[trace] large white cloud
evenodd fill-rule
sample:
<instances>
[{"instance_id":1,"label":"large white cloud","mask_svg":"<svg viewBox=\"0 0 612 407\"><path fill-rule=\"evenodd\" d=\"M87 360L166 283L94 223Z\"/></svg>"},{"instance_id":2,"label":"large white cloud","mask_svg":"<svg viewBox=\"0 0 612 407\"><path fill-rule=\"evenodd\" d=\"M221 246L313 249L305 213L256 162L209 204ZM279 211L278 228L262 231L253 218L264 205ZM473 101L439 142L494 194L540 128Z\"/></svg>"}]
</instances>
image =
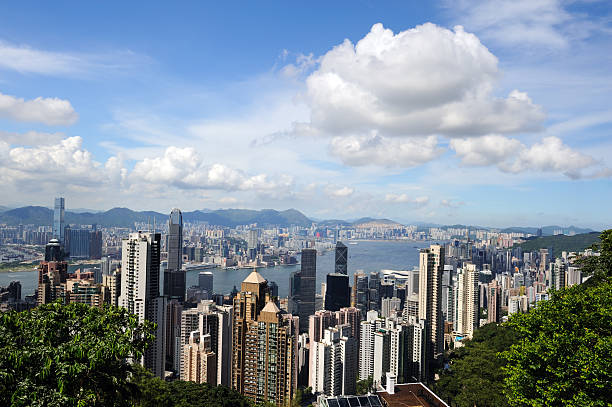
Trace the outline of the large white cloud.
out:
<instances>
[{"instance_id":1,"label":"large white cloud","mask_svg":"<svg viewBox=\"0 0 612 407\"><path fill-rule=\"evenodd\" d=\"M435 159L445 151L439 147L435 136L421 137L404 140L384 137L374 134L369 136L350 136L333 138L330 143L330 153L339 158L345 164L352 166L374 165L388 167L399 167L406 168L418 166Z\"/></svg>"},{"instance_id":2,"label":"large white cloud","mask_svg":"<svg viewBox=\"0 0 612 407\"><path fill-rule=\"evenodd\" d=\"M66 126L76 123L78 116L69 101L57 98L44 98L40 97L30 100L26 100L9 95L0 93L0 117L3 117L23 122L37 122L52 126Z\"/></svg>"},{"instance_id":3,"label":"large white cloud","mask_svg":"<svg viewBox=\"0 0 612 407\"><path fill-rule=\"evenodd\" d=\"M206 165L196 151L191 148L168 147L162 156L146 158L136 162L130 172L120 157L112 156L103 163L97 162L90 151L84 148L82 137L71 137L54 144L31 147L15 147L0 139L0 182L9 185L29 185L28 189L39 184L41 189L48 186L52 189L75 188L87 189L100 192L108 190L114 193L146 193L169 189L188 190L250 191L257 193L272 194L281 192L289 193L294 184L293 178L283 174L273 177L266 174L249 175L242 171L219 163Z\"/></svg>"},{"instance_id":4,"label":"large white cloud","mask_svg":"<svg viewBox=\"0 0 612 407\"><path fill-rule=\"evenodd\" d=\"M461 159L462 164L472 166L482 166L495 165L506 161L511 157L519 153L525 147L519 140L498 135L488 135L476 138L456 139L451 140L449 145Z\"/></svg>"},{"instance_id":5,"label":"large white cloud","mask_svg":"<svg viewBox=\"0 0 612 407\"><path fill-rule=\"evenodd\" d=\"M42 187L47 183L63 185L95 186L109 183L110 177L116 178L117 172L121 172L114 158L108 161L105 166L95 161L91 153L83 148L81 137L71 137L62 140L58 143L33 147L17 147L11 148L8 143L1 143L5 146L0 149L2 157L0 164L3 182L8 184L33 183Z\"/></svg>"},{"instance_id":6,"label":"large white cloud","mask_svg":"<svg viewBox=\"0 0 612 407\"><path fill-rule=\"evenodd\" d=\"M306 98L311 108L311 127L326 133L337 135L361 135L376 131L383 136L412 136L435 135L459 136L530 131L539 129L544 117L542 109L531 101L527 94L514 90L505 98L496 98L493 93L499 73L497 58L472 34L466 32L458 25L453 31L428 23L396 34L376 23L369 33L355 45L348 40L330 50L321 58L319 67L307 79Z\"/></svg>"},{"instance_id":7,"label":"large white cloud","mask_svg":"<svg viewBox=\"0 0 612 407\"><path fill-rule=\"evenodd\" d=\"M564 144L560 138L552 136L546 137L530 146L524 144L517 140L498 135L490 135L477 138L454 139L450 141L450 146L461 159L462 164L470 166L483 166L496 165L502 172L517 173L529 171L561 173L573 179L589 177L593 178L609 176L606 168L601 169L601 164L593 157L575 150Z\"/></svg>"},{"instance_id":8,"label":"large white cloud","mask_svg":"<svg viewBox=\"0 0 612 407\"><path fill-rule=\"evenodd\" d=\"M189 189L217 189L230 191L243 190L249 190L260 192L291 188L293 181L292 177L285 175L281 175L273 179L264 173L251 176L238 169L231 168L223 164L217 163L207 166L194 148L180 148L171 146L167 148L162 156L144 159L136 163L133 170L129 176L130 182L137 184L141 182L170 185L180 188Z\"/></svg>"}]
</instances>

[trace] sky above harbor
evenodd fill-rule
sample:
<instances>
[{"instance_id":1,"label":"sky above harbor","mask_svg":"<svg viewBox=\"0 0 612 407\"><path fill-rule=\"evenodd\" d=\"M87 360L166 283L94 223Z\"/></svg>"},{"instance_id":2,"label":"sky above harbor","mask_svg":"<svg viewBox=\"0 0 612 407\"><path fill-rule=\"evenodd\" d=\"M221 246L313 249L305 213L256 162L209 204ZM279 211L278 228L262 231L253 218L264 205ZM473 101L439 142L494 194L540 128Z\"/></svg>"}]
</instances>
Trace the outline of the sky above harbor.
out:
<instances>
[{"instance_id":1,"label":"sky above harbor","mask_svg":"<svg viewBox=\"0 0 612 407\"><path fill-rule=\"evenodd\" d=\"M0 206L52 205L54 195L65 195L67 208L107 209L119 206L139 210L242 208L295 208L314 218L386 217L403 222L463 223L489 226L571 224L599 229L612 225L612 104L612 4L608 1L471 1L230 2L5 2L0 8Z\"/></svg>"}]
</instances>

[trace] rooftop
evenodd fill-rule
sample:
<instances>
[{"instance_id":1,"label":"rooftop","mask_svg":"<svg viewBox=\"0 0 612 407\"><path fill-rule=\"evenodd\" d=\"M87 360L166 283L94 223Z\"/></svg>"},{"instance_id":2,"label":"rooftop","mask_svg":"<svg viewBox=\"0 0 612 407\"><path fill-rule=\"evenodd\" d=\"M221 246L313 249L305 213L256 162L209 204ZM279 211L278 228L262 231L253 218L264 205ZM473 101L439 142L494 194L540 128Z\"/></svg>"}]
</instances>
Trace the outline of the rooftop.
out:
<instances>
[{"instance_id":1,"label":"rooftop","mask_svg":"<svg viewBox=\"0 0 612 407\"><path fill-rule=\"evenodd\" d=\"M390 394L385 391L378 391L377 395L384 400L385 404L389 407L448 407L448 404L443 401L434 393L421 383L411 383L407 384L396 384L394 387L394 394Z\"/></svg>"},{"instance_id":2,"label":"rooftop","mask_svg":"<svg viewBox=\"0 0 612 407\"><path fill-rule=\"evenodd\" d=\"M274 314L281 312L277 305L272 301L269 301L262 310L261 312L265 312L276 313Z\"/></svg>"},{"instance_id":3,"label":"rooftop","mask_svg":"<svg viewBox=\"0 0 612 407\"><path fill-rule=\"evenodd\" d=\"M264 277L255 270L256 271L251 272L247 278L242 282L246 283L249 283L260 284L268 281L264 278Z\"/></svg>"}]
</instances>

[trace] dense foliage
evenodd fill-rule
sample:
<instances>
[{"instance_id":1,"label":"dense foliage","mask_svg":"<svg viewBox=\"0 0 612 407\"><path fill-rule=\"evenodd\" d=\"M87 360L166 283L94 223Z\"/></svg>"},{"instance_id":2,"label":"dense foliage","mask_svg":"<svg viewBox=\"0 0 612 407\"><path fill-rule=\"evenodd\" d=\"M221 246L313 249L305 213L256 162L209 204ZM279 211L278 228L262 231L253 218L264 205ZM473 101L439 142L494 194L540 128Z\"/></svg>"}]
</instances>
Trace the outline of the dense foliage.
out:
<instances>
[{"instance_id":1,"label":"dense foliage","mask_svg":"<svg viewBox=\"0 0 612 407\"><path fill-rule=\"evenodd\" d=\"M169 383L154 377L141 366L128 364L129 359L139 359L147 345L153 337L153 325L147 322L139 324L136 316L121 308L107 306L103 309L81 304L62 305L58 303L39 306L33 310L20 313L12 312L0 314L0 406L24 406L57 407L96 406L175 407L250 406L249 402L238 393L225 387L179 381Z\"/></svg>"},{"instance_id":2,"label":"dense foliage","mask_svg":"<svg viewBox=\"0 0 612 407\"><path fill-rule=\"evenodd\" d=\"M512 406L609 406L612 401L612 280L599 272L606 271L600 269L592 279L597 283L575 286L553 293L552 297L527 314L513 316L507 324L518 332L519 341L503 354L507 362L504 368L506 392ZM603 253L599 265L604 264L612 258ZM609 232L604 240L604 244L611 244Z\"/></svg>"},{"instance_id":3,"label":"dense foliage","mask_svg":"<svg viewBox=\"0 0 612 407\"><path fill-rule=\"evenodd\" d=\"M358 379L356 383L356 391L357 395L362 395L367 394L367 393L372 391L373 387L373 378L374 377L370 376L368 378L360 380Z\"/></svg>"},{"instance_id":4,"label":"dense foliage","mask_svg":"<svg viewBox=\"0 0 612 407\"><path fill-rule=\"evenodd\" d=\"M449 369L444 370L440 375L439 381L435 383L434 391L442 398L446 400L452 400L454 405L462 407L481 406L501 407L509 405L503 393L503 373L501 369L505 361L499 356L499 352L503 351L516 341L515 332L510 328L502 325L488 324L475 331L472 341L466 341L465 346L453 350L449 356Z\"/></svg>"},{"instance_id":5,"label":"dense foliage","mask_svg":"<svg viewBox=\"0 0 612 407\"><path fill-rule=\"evenodd\" d=\"M224 386L217 386L206 384L198 384L193 382L183 381L177 381L167 382L155 377L142 368L135 366L135 372L133 376L132 381L137 387L139 391L134 400L134 406L139 407L250 407L251 405L248 400L237 392Z\"/></svg>"},{"instance_id":6,"label":"dense foliage","mask_svg":"<svg viewBox=\"0 0 612 407\"><path fill-rule=\"evenodd\" d=\"M0 315L0 406L112 406L129 405L126 395L132 394L133 386L127 381L131 368L125 358L139 358L152 337L152 325L138 323L137 317L120 308L108 307L101 309L82 304L63 305L54 302L26 312L8 312Z\"/></svg>"},{"instance_id":7,"label":"dense foliage","mask_svg":"<svg viewBox=\"0 0 612 407\"><path fill-rule=\"evenodd\" d=\"M593 250L601 254L598 256L589 256L579 259L578 263L580 264L583 274L591 277L586 286L591 286L603 281L609 281L612 277L612 229L601 232L600 238L602 240L592 246Z\"/></svg>"}]
</instances>

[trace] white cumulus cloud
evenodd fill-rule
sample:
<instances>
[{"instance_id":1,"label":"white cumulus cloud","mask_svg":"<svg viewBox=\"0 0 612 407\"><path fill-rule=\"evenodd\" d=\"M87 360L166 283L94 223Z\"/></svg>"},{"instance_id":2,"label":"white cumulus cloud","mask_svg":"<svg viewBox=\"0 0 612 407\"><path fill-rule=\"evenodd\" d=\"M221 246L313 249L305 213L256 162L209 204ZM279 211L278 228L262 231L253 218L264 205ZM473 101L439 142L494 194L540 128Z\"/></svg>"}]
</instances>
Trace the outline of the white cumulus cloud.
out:
<instances>
[{"instance_id":1,"label":"white cumulus cloud","mask_svg":"<svg viewBox=\"0 0 612 407\"><path fill-rule=\"evenodd\" d=\"M449 145L461 159L462 164L472 166L482 166L495 165L504 162L521 151L525 147L519 140L498 135L487 135L478 138L452 139Z\"/></svg>"},{"instance_id":2,"label":"white cumulus cloud","mask_svg":"<svg viewBox=\"0 0 612 407\"><path fill-rule=\"evenodd\" d=\"M66 126L76 123L78 116L69 101L57 98L44 98L40 97L30 100L26 100L9 95L0 93L0 117L7 118L23 122L33 122L42 123L51 126Z\"/></svg>"},{"instance_id":3,"label":"white cumulus cloud","mask_svg":"<svg viewBox=\"0 0 612 407\"><path fill-rule=\"evenodd\" d=\"M342 198L348 197L354 194L355 190L351 187L345 186L342 187L337 185L329 185L325 188L325 192L329 197Z\"/></svg>"},{"instance_id":4,"label":"white cumulus cloud","mask_svg":"<svg viewBox=\"0 0 612 407\"><path fill-rule=\"evenodd\" d=\"M348 39L321 57L319 67L307 79L307 100L311 108L311 126L328 134L363 135L375 131L384 136L408 136L441 135L453 136L519 132L539 129L544 117L542 109L533 103L527 94L514 90L505 98L494 98L493 91L500 73L497 58L472 34L468 33L459 25L453 31L428 23L396 34L376 23L367 35L354 45Z\"/></svg>"},{"instance_id":5,"label":"white cumulus cloud","mask_svg":"<svg viewBox=\"0 0 612 407\"><path fill-rule=\"evenodd\" d=\"M444 152L443 148L438 147L437 136L417 137L404 140L395 138L390 138L374 134L369 136L346 136L333 138L330 143L330 153L339 158L345 165L357 166L375 165L379 166L408 168L418 166L435 159Z\"/></svg>"},{"instance_id":6,"label":"white cumulus cloud","mask_svg":"<svg viewBox=\"0 0 612 407\"><path fill-rule=\"evenodd\" d=\"M185 189L215 189L231 191L240 190L261 192L282 189L289 189L293 184L293 178L286 175L281 175L273 179L267 174L248 175L242 171L219 163L207 165L194 148L180 148L172 146L167 148L162 156L144 159L136 163L130 175L130 182L137 184L143 182L170 185Z\"/></svg>"},{"instance_id":7,"label":"white cumulus cloud","mask_svg":"<svg viewBox=\"0 0 612 407\"><path fill-rule=\"evenodd\" d=\"M431 199L427 196L412 197L406 194L386 194L385 199L386 202L395 203L406 203L411 204L417 207L421 207L426 206Z\"/></svg>"},{"instance_id":8,"label":"white cumulus cloud","mask_svg":"<svg viewBox=\"0 0 612 407\"><path fill-rule=\"evenodd\" d=\"M606 169L601 169L601 163L591 156L575 150L564 144L560 138L552 136L544 138L540 141L530 146L524 144L517 140L498 135L490 135L477 138L455 139L450 141L450 146L461 160L462 164L472 166L485 166L496 165L501 171L511 173L518 173L530 171L537 172L548 172L561 173L573 179L584 178L605 177L607 173Z\"/></svg>"},{"instance_id":9,"label":"white cumulus cloud","mask_svg":"<svg viewBox=\"0 0 612 407\"><path fill-rule=\"evenodd\" d=\"M2 159L0 166L0 171L3 175L3 181L12 184L19 184L23 182L33 182L42 187L45 183L60 184L70 184L84 186L92 186L105 184L109 182L111 176L116 179L121 176L122 168L116 157L109 159L105 166L93 159L92 153L82 148L82 137L71 137L61 140L59 143L34 147L20 147L10 148L9 143L3 143L5 148L0 148Z\"/></svg>"}]
</instances>

